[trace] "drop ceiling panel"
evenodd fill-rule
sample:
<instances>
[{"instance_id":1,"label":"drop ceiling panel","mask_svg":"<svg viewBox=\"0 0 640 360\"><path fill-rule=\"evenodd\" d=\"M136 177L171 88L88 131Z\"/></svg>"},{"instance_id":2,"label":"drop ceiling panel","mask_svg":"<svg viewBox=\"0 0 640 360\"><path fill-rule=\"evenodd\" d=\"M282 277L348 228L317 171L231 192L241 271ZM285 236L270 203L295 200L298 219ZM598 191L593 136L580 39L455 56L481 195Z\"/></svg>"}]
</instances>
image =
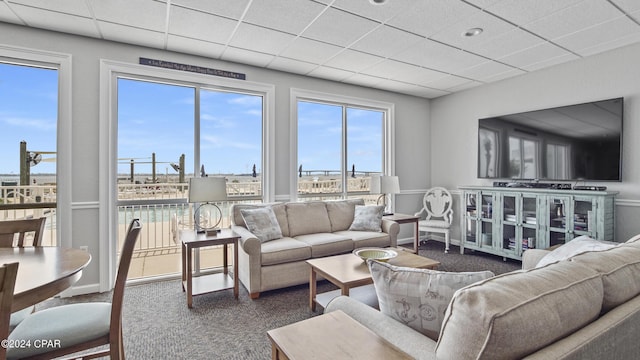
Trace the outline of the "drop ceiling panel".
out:
<instances>
[{"instance_id":1,"label":"drop ceiling panel","mask_svg":"<svg viewBox=\"0 0 640 360\"><path fill-rule=\"evenodd\" d=\"M567 8L584 0L547 0L543 1L539 0L504 0L495 3L486 8L487 11L514 23L519 24L526 24L543 18L563 9Z\"/></svg>"},{"instance_id":2,"label":"drop ceiling panel","mask_svg":"<svg viewBox=\"0 0 640 360\"><path fill-rule=\"evenodd\" d=\"M28 26L44 28L61 32L71 32L82 36L99 37L98 31L92 19L58 12L47 11L37 8L29 7L20 5L12 4L11 7L16 14L25 21Z\"/></svg>"},{"instance_id":3,"label":"drop ceiling panel","mask_svg":"<svg viewBox=\"0 0 640 360\"><path fill-rule=\"evenodd\" d=\"M112 41L125 42L137 45L156 47L156 48L164 46L165 38L165 34L163 33L122 25L99 21L98 25L104 39Z\"/></svg>"},{"instance_id":4,"label":"drop ceiling panel","mask_svg":"<svg viewBox=\"0 0 640 360\"><path fill-rule=\"evenodd\" d=\"M474 81L472 80L460 77L453 75L447 75L437 80L426 83L424 86L442 90L446 90L472 82Z\"/></svg>"},{"instance_id":5,"label":"drop ceiling panel","mask_svg":"<svg viewBox=\"0 0 640 360\"><path fill-rule=\"evenodd\" d=\"M636 0L612 0L613 4L614 3L625 11L625 12L629 13L631 12L640 11L640 1Z\"/></svg>"},{"instance_id":6,"label":"drop ceiling panel","mask_svg":"<svg viewBox=\"0 0 640 360\"><path fill-rule=\"evenodd\" d=\"M239 48L231 47L227 47L221 57L222 60L246 64L261 67L266 67L275 57L272 55L262 53Z\"/></svg>"},{"instance_id":7,"label":"drop ceiling panel","mask_svg":"<svg viewBox=\"0 0 640 360\"><path fill-rule=\"evenodd\" d=\"M636 34L640 34L640 26L625 16L623 16L611 21L591 27L587 29L571 34L567 36L555 39L554 42L574 52L581 54L582 50L593 47L596 44L604 44L629 35Z\"/></svg>"},{"instance_id":8,"label":"drop ceiling panel","mask_svg":"<svg viewBox=\"0 0 640 360\"><path fill-rule=\"evenodd\" d=\"M278 31L272 30L257 26L243 23L242 22L229 43L229 45L239 48L243 48L268 54L276 55L283 51L295 38L295 36Z\"/></svg>"},{"instance_id":9,"label":"drop ceiling panel","mask_svg":"<svg viewBox=\"0 0 640 360\"><path fill-rule=\"evenodd\" d=\"M366 69L361 73L373 76L381 77L385 76L389 79L421 85L421 84L438 79L446 75L443 73L396 61L392 60L385 60L369 68Z\"/></svg>"},{"instance_id":10,"label":"drop ceiling panel","mask_svg":"<svg viewBox=\"0 0 640 360\"><path fill-rule=\"evenodd\" d=\"M486 61L486 59L468 52L439 43L431 40L425 39L417 44L391 57L392 59L415 64L432 69L437 69L444 72L455 72L465 68L480 64Z\"/></svg>"},{"instance_id":11,"label":"drop ceiling panel","mask_svg":"<svg viewBox=\"0 0 640 360\"><path fill-rule=\"evenodd\" d=\"M549 16L537 21L524 25L525 28L534 32L547 39L551 40L568 35L605 22L614 19L623 15L618 9L606 1L598 0L586 0L554 13Z\"/></svg>"},{"instance_id":12,"label":"drop ceiling panel","mask_svg":"<svg viewBox=\"0 0 640 360\"><path fill-rule=\"evenodd\" d=\"M300 74L304 74L308 73L317 67L318 65L310 63L287 58L281 57L276 57L267 67L271 69L283 71L293 73Z\"/></svg>"},{"instance_id":13,"label":"drop ceiling panel","mask_svg":"<svg viewBox=\"0 0 640 360\"><path fill-rule=\"evenodd\" d=\"M504 57L499 58L500 62L516 67L523 68L529 65L564 55L572 54L561 47L548 42L543 42L532 47L516 52Z\"/></svg>"},{"instance_id":14,"label":"drop ceiling panel","mask_svg":"<svg viewBox=\"0 0 640 360\"><path fill-rule=\"evenodd\" d=\"M320 66L311 71L308 75L320 78L332 80L337 81L341 81L350 76L355 74L352 72L343 70L324 66Z\"/></svg>"},{"instance_id":15,"label":"drop ceiling panel","mask_svg":"<svg viewBox=\"0 0 640 360\"><path fill-rule=\"evenodd\" d=\"M354 75L349 77L343 80L343 82L359 85L371 87L375 87L375 85L381 82L386 79L378 77L368 75L364 74L356 74Z\"/></svg>"},{"instance_id":16,"label":"drop ceiling panel","mask_svg":"<svg viewBox=\"0 0 640 360\"><path fill-rule=\"evenodd\" d=\"M321 41L342 46L347 46L378 26L380 24L370 20L333 8L329 8L315 21L305 30L302 36Z\"/></svg>"},{"instance_id":17,"label":"drop ceiling panel","mask_svg":"<svg viewBox=\"0 0 640 360\"><path fill-rule=\"evenodd\" d=\"M423 0L421 1L416 1L413 7L408 10L400 13L387 22L390 25L422 36L429 37L446 27L451 26L463 19L471 16L480 10L463 2L453 1L429 0Z\"/></svg>"},{"instance_id":18,"label":"drop ceiling panel","mask_svg":"<svg viewBox=\"0 0 640 360\"><path fill-rule=\"evenodd\" d=\"M249 2L249 0L235 0L231 1L227 0L208 0L204 1L200 0L172 0L170 4L183 6L213 14L240 20Z\"/></svg>"},{"instance_id":19,"label":"drop ceiling panel","mask_svg":"<svg viewBox=\"0 0 640 360\"><path fill-rule=\"evenodd\" d=\"M470 44L467 49L472 52L491 58L499 58L534 46L542 43L546 40L540 38L520 29L515 28L497 36L490 38L485 41L479 37L485 34L480 35L477 40L482 41L477 44Z\"/></svg>"},{"instance_id":20,"label":"drop ceiling panel","mask_svg":"<svg viewBox=\"0 0 640 360\"><path fill-rule=\"evenodd\" d=\"M510 72L515 69L513 67L494 61L487 61L479 65L463 70L456 74L460 76L482 82L485 82L489 79L493 78L501 74ZM524 73L524 71L520 71L520 73Z\"/></svg>"},{"instance_id":21,"label":"drop ceiling panel","mask_svg":"<svg viewBox=\"0 0 640 360\"><path fill-rule=\"evenodd\" d=\"M571 61L581 58L574 54L568 54L564 55L552 58L528 65L524 66L522 70L530 71L534 71L542 69L548 67Z\"/></svg>"},{"instance_id":22,"label":"drop ceiling panel","mask_svg":"<svg viewBox=\"0 0 640 360\"><path fill-rule=\"evenodd\" d=\"M353 50L347 49L327 61L324 65L355 72L359 72L383 60L384 58L377 56L368 54Z\"/></svg>"},{"instance_id":23,"label":"drop ceiling panel","mask_svg":"<svg viewBox=\"0 0 640 360\"><path fill-rule=\"evenodd\" d=\"M179 7L172 7L169 25L169 33L179 36L205 40L211 42L226 44L237 25L237 21L201 12Z\"/></svg>"},{"instance_id":24,"label":"drop ceiling panel","mask_svg":"<svg viewBox=\"0 0 640 360\"><path fill-rule=\"evenodd\" d=\"M254 24L294 34L300 33L327 7L310 0L253 0L245 16L244 21Z\"/></svg>"},{"instance_id":25,"label":"drop ceiling panel","mask_svg":"<svg viewBox=\"0 0 640 360\"><path fill-rule=\"evenodd\" d=\"M13 13L5 2L0 2L0 21L24 25L24 23Z\"/></svg>"},{"instance_id":26,"label":"drop ceiling panel","mask_svg":"<svg viewBox=\"0 0 640 360\"><path fill-rule=\"evenodd\" d=\"M11 4L20 4L32 7L48 10L52 10L58 12L85 17L92 17L91 13L86 5L85 0L68 0L62 1L40 0L11 0Z\"/></svg>"},{"instance_id":27,"label":"drop ceiling panel","mask_svg":"<svg viewBox=\"0 0 640 360\"><path fill-rule=\"evenodd\" d=\"M396 53L416 44L424 38L419 36L403 31L387 26L380 26L354 44L351 48L375 55L386 57L392 56Z\"/></svg>"},{"instance_id":28,"label":"drop ceiling panel","mask_svg":"<svg viewBox=\"0 0 640 360\"><path fill-rule=\"evenodd\" d=\"M430 38L462 49L468 49L488 40L513 30L514 26L492 15L482 12L477 13L451 26L445 28ZM462 34L469 29L479 27L483 29L482 34L474 37L467 37Z\"/></svg>"},{"instance_id":29,"label":"drop ceiling panel","mask_svg":"<svg viewBox=\"0 0 640 360\"><path fill-rule=\"evenodd\" d=\"M416 0L398 0L388 1L383 5L376 5L372 4L367 0L353 1L355 0L335 0L332 4L333 7L339 8L358 15L381 22L385 22L392 18L397 14L410 8L415 1Z\"/></svg>"},{"instance_id":30,"label":"drop ceiling panel","mask_svg":"<svg viewBox=\"0 0 640 360\"><path fill-rule=\"evenodd\" d=\"M167 4L151 0L126 1L126 10L123 9L123 1L88 0L93 11L96 19L129 26L164 32L166 29Z\"/></svg>"},{"instance_id":31,"label":"drop ceiling panel","mask_svg":"<svg viewBox=\"0 0 640 360\"><path fill-rule=\"evenodd\" d=\"M195 39L178 36L169 34L167 40L167 50L179 52L192 52L197 55L214 58L219 58L225 49L225 45Z\"/></svg>"},{"instance_id":32,"label":"drop ceiling panel","mask_svg":"<svg viewBox=\"0 0 640 360\"><path fill-rule=\"evenodd\" d=\"M634 33L624 37L618 38L608 42L603 43L586 48L580 50L579 54L583 56L588 56L611 50L616 48L621 47L640 42L640 34Z\"/></svg>"},{"instance_id":33,"label":"drop ceiling panel","mask_svg":"<svg viewBox=\"0 0 640 360\"><path fill-rule=\"evenodd\" d=\"M341 47L336 46L304 38L297 38L279 55L286 57L300 60L316 64L321 64L341 51Z\"/></svg>"}]
</instances>

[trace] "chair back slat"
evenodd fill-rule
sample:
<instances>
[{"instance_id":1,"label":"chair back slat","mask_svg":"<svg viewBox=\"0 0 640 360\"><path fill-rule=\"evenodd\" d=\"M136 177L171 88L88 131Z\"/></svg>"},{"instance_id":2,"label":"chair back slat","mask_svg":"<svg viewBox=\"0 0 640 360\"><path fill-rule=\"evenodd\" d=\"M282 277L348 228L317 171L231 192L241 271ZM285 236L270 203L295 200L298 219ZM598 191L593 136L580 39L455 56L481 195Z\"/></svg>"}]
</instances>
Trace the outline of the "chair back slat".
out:
<instances>
[{"instance_id":1,"label":"chair back slat","mask_svg":"<svg viewBox=\"0 0 640 360\"><path fill-rule=\"evenodd\" d=\"M0 288L0 339L7 339L9 334L11 312L14 290L19 263L11 263L0 266L0 279L1 283ZM0 346L0 359L6 359L6 346Z\"/></svg>"},{"instance_id":2,"label":"chair back slat","mask_svg":"<svg viewBox=\"0 0 640 360\"><path fill-rule=\"evenodd\" d=\"M41 246L43 234L44 235L46 219L45 217L40 217L42 218L0 221L0 247L19 247L32 246L36 247ZM26 244L25 241L27 238L26 233L33 233L33 240L31 244Z\"/></svg>"}]
</instances>

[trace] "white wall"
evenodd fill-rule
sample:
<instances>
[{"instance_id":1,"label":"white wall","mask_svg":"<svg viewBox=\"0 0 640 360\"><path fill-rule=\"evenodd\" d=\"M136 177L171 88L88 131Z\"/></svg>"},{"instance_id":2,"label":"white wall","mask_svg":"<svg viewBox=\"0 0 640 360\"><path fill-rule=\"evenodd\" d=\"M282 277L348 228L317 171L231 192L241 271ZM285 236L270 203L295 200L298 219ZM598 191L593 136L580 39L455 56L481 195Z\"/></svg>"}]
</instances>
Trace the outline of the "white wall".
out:
<instances>
[{"instance_id":1,"label":"white wall","mask_svg":"<svg viewBox=\"0 0 640 360\"><path fill-rule=\"evenodd\" d=\"M453 189L460 185L491 185L491 181L477 179L476 172L478 118L618 97L624 97L623 151L622 182L590 183L586 185L605 185L610 190L619 192L616 209L616 238L621 241L640 232L640 142L640 88L640 44L639 44L563 64L554 67L435 99L431 101L431 183Z\"/></svg>"},{"instance_id":2,"label":"white wall","mask_svg":"<svg viewBox=\"0 0 640 360\"><path fill-rule=\"evenodd\" d=\"M144 57L245 73L250 81L276 85L275 113L276 147L276 162L274 170L276 175L275 194L278 200L287 199L289 188L289 172L297 170L297 165L289 163L290 116L289 95L291 87L395 103L396 170L403 193L397 197L397 212L413 213L418 210L422 192L429 187L429 102L425 99L274 71L177 53L22 27L0 22L0 44L63 53L72 54L72 125L73 129L72 142L73 189L72 194L72 243L74 247L88 245L93 259L78 284L88 289L99 282L97 230L99 223L99 182L105 180L99 178L99 159L98 146L100 137L99 128L99 67L101 59L105 59L136 64L140 57ZM410 237L410 232L404 229L403 233Z\"/></svg>"}]
</instances>

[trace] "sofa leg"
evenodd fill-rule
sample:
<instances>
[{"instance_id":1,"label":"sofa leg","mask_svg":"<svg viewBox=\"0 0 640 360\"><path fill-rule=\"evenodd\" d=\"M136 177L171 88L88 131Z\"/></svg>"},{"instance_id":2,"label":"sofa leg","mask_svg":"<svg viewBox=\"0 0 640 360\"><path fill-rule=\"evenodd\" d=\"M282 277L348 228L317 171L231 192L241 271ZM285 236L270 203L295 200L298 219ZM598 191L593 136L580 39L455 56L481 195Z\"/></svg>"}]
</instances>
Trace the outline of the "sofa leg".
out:
<instances>
[{"instance_id":1,"label":"sofa leg","mask_svg":"<svg viewBox=\"0 0 640 360\"><path fill-rule=\"evenodd\" d=\"M259 298L260 294L260 292L254 292L256 293L251 293L249 294L251 299L255 299L254 300Z\"/></svg>"}]
</instances>

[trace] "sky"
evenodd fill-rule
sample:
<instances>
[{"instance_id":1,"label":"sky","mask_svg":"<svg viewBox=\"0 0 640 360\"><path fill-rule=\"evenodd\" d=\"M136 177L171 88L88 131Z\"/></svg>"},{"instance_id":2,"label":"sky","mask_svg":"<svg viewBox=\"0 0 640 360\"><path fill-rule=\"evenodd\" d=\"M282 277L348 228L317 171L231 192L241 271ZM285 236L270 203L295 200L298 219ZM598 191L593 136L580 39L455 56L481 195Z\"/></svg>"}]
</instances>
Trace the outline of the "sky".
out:
<instances>
[{"instance_id":1,"label":"sky","mask_svg":"<svg viewBox=\"0 0 640 360\"><path fill-rule=\"evenodd\" d=\"M185 154L187 174L194 172L194 119L196 90L192 87L156 83L127 79L118 79L118 174L129 175L131 158L134 162L135 174L151 174L151 156L155 153L157 175L176 174L170 163L178 164L181 155ZM0 64L0 124L4 139L0 144L0 174L19 174L19 144L21 140L27 141L29 151L55 151L57 115L57 71L16 65ZM208 174L251 174L255 163L257 172L261 173L262 121L262 96L202 89L200 96L201 119L200 132L201 163ZM299 164L306 170L339 170L341 160L342 107L301 101L298 106L299 130L298 148ZM347 170L355 166L357 171L382 171L382 112L347 108ZM31 173L55 173L55 154L42 156L46 160L31 168ZM275 133L276 141L288 141L289 134Z\"/></svg>"}]
</instances>

